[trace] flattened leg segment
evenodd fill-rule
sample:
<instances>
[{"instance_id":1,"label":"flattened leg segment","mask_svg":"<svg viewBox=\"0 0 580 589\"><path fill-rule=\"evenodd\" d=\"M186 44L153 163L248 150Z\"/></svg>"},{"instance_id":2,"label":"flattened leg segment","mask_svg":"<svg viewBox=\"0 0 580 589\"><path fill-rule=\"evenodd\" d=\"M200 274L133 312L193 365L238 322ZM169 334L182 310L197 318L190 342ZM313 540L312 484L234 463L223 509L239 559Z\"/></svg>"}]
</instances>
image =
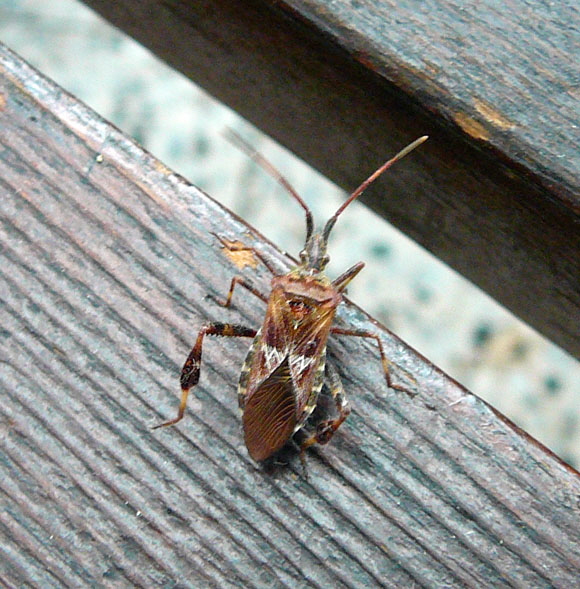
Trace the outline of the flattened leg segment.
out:
<instances>
[{"instance_id":1,"label":"flattened leg segment","mask_svg":"<svg viewBox=\"0 0 580 589\"><path fill-rule=\"evenodd\" d=\"M239 325L215 322L205 324L201 329L197 337L196 342L191 351L181 371L180 383L182 392L180 404L177 417L171 420L153 427L153 429L173 425L180 421L183 417L185 412L189 390L198 383L200 375L202 351L203 340L206 335L225 337L242 337L255 338L257 331L254 329Z\"/></svg>"}]
</instances>

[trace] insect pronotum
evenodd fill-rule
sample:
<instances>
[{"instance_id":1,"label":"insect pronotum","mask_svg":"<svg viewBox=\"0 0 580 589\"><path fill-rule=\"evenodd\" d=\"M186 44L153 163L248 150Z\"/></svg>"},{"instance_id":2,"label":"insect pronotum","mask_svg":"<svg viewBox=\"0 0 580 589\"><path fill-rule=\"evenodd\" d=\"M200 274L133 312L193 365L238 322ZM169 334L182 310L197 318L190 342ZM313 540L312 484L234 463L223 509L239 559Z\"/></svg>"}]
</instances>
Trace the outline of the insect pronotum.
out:
<instances>
[{"instance_id":1,"label":"insect pronotum","mask_svg":"<svg viewBox=\"0 0 580 589\"><path fill-rule=\"evenodd\" d=\"M268 307L260 330L236 324L212 322L203 325L182 370L180 379L182 394L177 417L155 427L172 426L184 417L189 390L199 382L204 336L254 338L239 377L238 400L241 408L245 443L250 456L257 461L264 461L280 451L304 425L315 408L323 384L327 385L336 405L337 417L320 422L313 433L305 438L300 447L300 455L304 462L304 451L314 444L326 444L351 412L338 371L326 357L327 340L330 334L374 339L377 343L387 384L390 388L409 392L392 381L380 336L370 331L342 329L331 325L347 286L365 265L361 261L332 281L323 273L328 262L327 245L330 233L338 218L350 203L359 197L368 186L396 162L427 140L426 136L417 139L380 167L356 189L327 222L322 231L315 232L311 211L287 180L261 155L236 134L231 133L232 140L280 183L306 212L306 238L299 265L284 275L277 275L272 263L254 248L232 243L217 236L224 247L234 251L253 252L273 275L269 298L264 295L243 277L236 276L232 279L226 299L218 302L225 307L230 307L235 287L241 286L265 302Z\"/></svg>"}]
</instances>

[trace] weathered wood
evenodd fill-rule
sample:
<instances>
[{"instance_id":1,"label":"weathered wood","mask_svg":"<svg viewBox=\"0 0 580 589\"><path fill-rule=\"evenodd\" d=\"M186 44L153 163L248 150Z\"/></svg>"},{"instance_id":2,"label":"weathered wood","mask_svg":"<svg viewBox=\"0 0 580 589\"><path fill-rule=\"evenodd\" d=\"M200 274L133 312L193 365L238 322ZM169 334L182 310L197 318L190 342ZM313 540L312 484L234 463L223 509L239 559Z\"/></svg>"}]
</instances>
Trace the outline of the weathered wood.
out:
<instances>
[{"instance_id":1,"label":"weathered wood","mask_svg":"<svg viewBox=\"0 0 580 589\"><path fill-rule=\"evenodd\" d=\"M207 341L201 380L184 421L176 428L153 432L149 428L176 412L178 371L203 320L225 319L257 326L265 309L257 298L237 296L235 309L223 310L206 295L223 296L237 268L210 232L245 241L284 265L289 261L246 225L167 168L4 48L0 51L0 299L2 323L0 386L0 582L2 586L231 587L490 587L572 587L580 574L580 479L576 473L349 303L340 310L340 323L380 333L396 377L417 390L415 399L386 388L375 346L348 338L334 340L334 351L355 411L330 444L309 454L310 481L305 481L295 458L269 476L250 461L243 445L234 387L247 343L221 339ZM264 268L248 266L242 271L266 292L269 276Z\"/></svg>"},{"instance_id":2,"label":"weathered wood","mask_svg":"<svg viewBox=\"0 0 580 589\"><path fill-rule=\"evenodd\" d=\"M541 332L580 358L580 322L569 319L580 316L580 162L577 103L573 88L580 74L580 62L572 58L580 41L577 28L562 25L579 20L578 8L569 3L544 4L513 0L499 4L494 0L485 0L469 6L455 0L416 2L297 0L202 0L195 2L179 0L85 0L87 4L302 157L347 190L402 145L425 133L432 139L399 173L384 178L363 197L373 208Z\"/></svg>"}]
</instances>

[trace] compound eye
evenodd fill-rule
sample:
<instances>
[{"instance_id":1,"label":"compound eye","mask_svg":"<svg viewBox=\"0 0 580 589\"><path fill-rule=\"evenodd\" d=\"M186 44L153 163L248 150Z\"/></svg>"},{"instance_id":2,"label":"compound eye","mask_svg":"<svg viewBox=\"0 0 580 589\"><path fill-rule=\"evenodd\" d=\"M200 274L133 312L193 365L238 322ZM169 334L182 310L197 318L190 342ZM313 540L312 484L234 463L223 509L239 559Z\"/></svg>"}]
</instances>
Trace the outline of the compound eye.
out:
<instances>
[{"instance_id":1,"label":"compound eye","mask_svg":"<svg viewBox=\"0 0 580 589\"><path fill-rule=\"evenodd\" d=\"M294 316L298 319L302 319L303 318L310 313L311 309L307 304L302 301L297 300L293 300L288 303L291 311Z\"/></svg>"}]
</instances>

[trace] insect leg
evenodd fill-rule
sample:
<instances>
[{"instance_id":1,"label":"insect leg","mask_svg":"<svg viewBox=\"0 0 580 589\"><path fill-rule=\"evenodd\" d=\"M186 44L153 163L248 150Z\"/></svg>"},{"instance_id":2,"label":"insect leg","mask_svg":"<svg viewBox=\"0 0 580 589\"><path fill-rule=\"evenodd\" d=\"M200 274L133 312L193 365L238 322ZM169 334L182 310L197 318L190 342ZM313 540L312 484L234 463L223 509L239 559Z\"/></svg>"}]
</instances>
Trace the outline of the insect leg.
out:
<instances>
[{"instance_id":1,"label":"insect leg","mask_svg":"<svg viewBox=\"0 0 580 589\"><path fill-rule=\"evenodd\" d=\"M235 286L238 284L246 289L266 303L268 302L268 298L255 288L252 284L248 282L243 278L239 276L232 277L228 294L225 300L215 299L218 304L225 307L230 307L232 298Z\"/></svg>"},{"instance_id":2,"label":"insect leg","mask_svg":"<svg viewBox=\"0 0 580 589\"><path fill-rule=\"evenodd\" d=\"M271 260L270 260L261 252L255 248L238 243L231 243L226 239L215 233L212 233L220 242L224 248L230 251L235 252L245 251L250 252L257 256L264 265L273 275L277 275L278 271L274 267Z\"/></svg>"},{"instance_id":3,"label":"insect leg","mask_svg":"<svg viewBox=\"0 0 580 589\"><path fill-rule=\"evenodd\" d=\"M229 290L225 300L216 300L217 303L225 307L230 307L235 287L238 284L246 289L266 303L268 302L268 298L242 277L236 275L231 281ZM277 274L276 270L268 259L259 251L254 248L238 243L232 243L224 238L215 233L212 234L222 243L223 247L231 251L239 252L240 251L246 251L251 252L257 256L271 273L275 275Z\"/></svg>"},{"instance_id":4,"label":"insect leg","mask_svg":"<svg viewBox=\"0 0 580 589\"><path fill-rule=\"evenodd\" d=\"M339 413L338 417L334 419L323 421L317 425L316 432L302 443L300 448L301 458L304 465L304 453L307 448L317 443L322 445L328 443L336 431L346 419L350 413L351 409L345 394L343 385L339 375L333 364L327 360L326 367L326 381Z\"/></svg>"},{"instance_id":5,"label":"insect leg","mask_svg":"<svg viewBox=\"0 0 580 589\"><path fill-rule=\"evenodd\" d=\"M402 386L393 382L390 372L390 367L392 364L388 359L384 351L382 342L379 336L373 332L361 330L349 330L338 328L331 328L331 333L338 335L352 336L355 337L372 338L377 342L381 358L383 368L388 386L392 389L404 392L411 397L413 397L417 394ZM410 379L415 380L409 375Z\"/></svg>"},{"instance_id":6,"label":"insect leg","mask_svg":"<svg viewBox=\"0 0 580 589\"><path fill-rule=\"evenodd\" d=\"M256 330L239 325L215 322L203 325L197 337L196 342L191 351L182 369L180 379L182 394L177 417L171 420L153 427L155 429L175 424L183 418L190 389L198 383L200 374L203 338L207 335L229 337L255 337L257 332Z\"/></svg>"}]
</instances>

